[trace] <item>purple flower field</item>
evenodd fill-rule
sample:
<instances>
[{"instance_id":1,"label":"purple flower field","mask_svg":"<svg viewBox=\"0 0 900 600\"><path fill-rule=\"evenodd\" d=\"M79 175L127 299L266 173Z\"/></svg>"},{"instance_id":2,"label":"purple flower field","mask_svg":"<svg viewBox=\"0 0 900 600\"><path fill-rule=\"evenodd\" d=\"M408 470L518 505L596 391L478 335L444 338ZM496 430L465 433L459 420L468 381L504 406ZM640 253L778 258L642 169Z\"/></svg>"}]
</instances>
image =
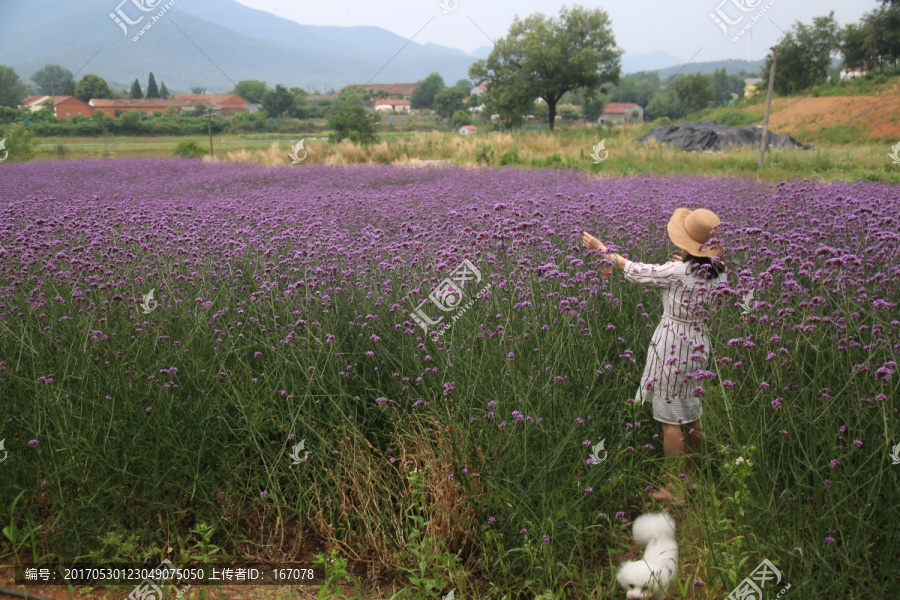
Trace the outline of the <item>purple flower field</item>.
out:
<instances>
[{"instance_id":1,"label":"purple flower field","mask_svg":"<svg viewBox=\"0 0 900 600\"><path fill-rule=\"evenodd\" d=\"M714 359L694 391L704 402L704 443L697 460L698 487L688 507L672 509L684 537L685 569L685 598L722 598L765 557L774 562L802 597L889 597L900 572L895 560L900 519L893 508L900 472L889 456L900 440L897 364L900 342L900 187L871 182L762 182L744 178L670 177L597 178L566 170L303 166L273 169L182 160L105 160L5 165L0 171L0 434L9 456L0 466L0 505L18 528L47 525L9 555L28 562L50 554L122 561L146 560L174 531L186 541L200 523L218 527L213 542L229 556L247 556L247 543L262 546L267 560L290 560L329 548L354 548L344 557L374 563L380 576L402 580L414 516L424 516L456 566L438 571L527 592L560 585L558 563L568 564L571 588L618 598L610 565L620 561L634 518L653 507L644 490L659 483L663 444L649 406L633 402L651 335L662 313L658 292L627 281L596 253L580 247L586 230L634 261L663 263L673 250L665 226L675 207L712 209L721 217L728 285L714 290L707 321ZM461 288L462 306L426 333L415 311L466 259L479 273ZM609 458L596 465L589 452L602 439ZM302 438L308 460L292 462L290 455ZM497 558L510 551L525 557L518 562ZM71 526L50 527L57 515ZM274 534L291 540L275 548Z\"/></svg>"}]
</instances>

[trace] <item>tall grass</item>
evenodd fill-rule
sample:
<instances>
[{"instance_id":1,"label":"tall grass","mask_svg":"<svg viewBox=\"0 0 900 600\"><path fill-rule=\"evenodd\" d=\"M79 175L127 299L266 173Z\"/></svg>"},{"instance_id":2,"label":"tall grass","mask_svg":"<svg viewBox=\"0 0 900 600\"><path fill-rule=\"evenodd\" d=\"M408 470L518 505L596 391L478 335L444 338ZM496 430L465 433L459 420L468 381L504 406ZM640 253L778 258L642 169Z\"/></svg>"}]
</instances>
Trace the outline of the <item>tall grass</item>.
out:
<instances>
[{"instance_id":1,"label":"tall grass","mask_svg":"<svg viewBox=\"0 0 900 600\"><path fill-rule=\"evenodd\" d=\"M685 152L679 148L653 143L637 143L636 139L651 130L651 123L637 126L606 128L585 127L551 132L485 132L463 137L456 133L434 132L381 141L368 147L347 140L335 145L322 142L311 142L306 145L308 153L302 164L326 163L334 165L375 164L418 165L435 161L469 167L565 168L583 170L602 176L691 173L704 174L745 175L772 181L784 180L795 176L849 180L864 179L900 183L900 170L887 158L888 146L876 144L861 144L850 147L819 147L812 151L770 148L766 156L765 169L758 170L758 147L745 147L719 152ZM265 166L290 165L289 145L273 143L268 149L246 149L216 153L215 161L247 162ZM818 135L827 144L855 140L853 129ZM591 157L594 145L605 139L606 159L597 165ZM740 117L733 124L745 124ZM706 116L723 117L719 113Z\"/></svg>"}]
</instances>

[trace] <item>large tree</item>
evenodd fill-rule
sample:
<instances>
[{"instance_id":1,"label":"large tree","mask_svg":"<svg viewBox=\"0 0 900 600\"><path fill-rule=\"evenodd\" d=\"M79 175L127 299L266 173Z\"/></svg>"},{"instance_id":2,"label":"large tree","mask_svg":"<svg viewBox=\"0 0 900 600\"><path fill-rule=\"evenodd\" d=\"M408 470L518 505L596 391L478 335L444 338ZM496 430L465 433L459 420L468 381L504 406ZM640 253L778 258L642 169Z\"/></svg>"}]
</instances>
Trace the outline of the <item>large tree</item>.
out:
<instances>
[{"instance_id":1,"label":"large tree","mask_svg":"<svg viewBox=\"0 0 900 600\"><path fill-rule=\"evenodd\" d=\"M93 74L87 74L81 78L75 88L75 96L84 102L88 102L93 98L112 98L112 93L106 81L98 76Z\"/></svg>"},{"instance_id":2,"label":"large tree","mask_svg":"<svg viewBox=\"0 0 900 600\"><path fill-rule=\"evenodd\" d=\"M433 108L434 100L436 96L445 86L442 76L439 73L435 72L429 75L422 81L418 82L417 86L413 91L410 98L411 108Z\"/></svg>"},{"instance_id":3,"label":"large tree","mask_svg":"<svg viewBox=\"0 0 900 600\"><path fill-rule=\"evenodd\" d=\"M684 112L671 86L669 86L655 94L645 109L645 118L651 121L664 117L671 119L678 119L684 116Z\"/></svg>"},{"instance_id":4,"label":"large tree","mask_svg":"<svg viewBox=\"0 0 900 600\"><path fill-rule=\"evenodd\" d=\"M0 65L0 106L5 106L16 109L20 102L28 95L30 90L25 82L21 81L18 75L12 67Z\"/></svg>"},{"instance_id":5,"label":"large tree","mask_svg":"<svg viewBox=\"0 0 900 600\"><path fill-rule=\"evenodd\" d=\"M377 122L377 116L359 104L351 102L341 104L340 108L327 116L327 125L332 129L331 140L338 143L346 137L366 145L376 141L375 123Z\"/></svg>"},{"instance_id":6,"label":"large tree","mask_svg":"<svg viewBox=\"0 0 900 600\"><path fill-rule=\"evenodd\" d=\"M859 23L846 25L839 35L840 49L843 59L844 66L851 69L864 67L870 70L898 65L900 61L900 0L883 0L881 6L862 16Z\"/></svg>"},{"instance_id":7,"label":"large tree","mask_svg":"<svg viewBox=\"0 0 900 600\"><path fill-rule=\"evenodd\" d=\"M230 94L237 95L251 103L258 104L262 103L264 97L268 90L266 83L258 80L242 80L237 83L234 89L231 90Z\"/></svg>"},{"instance_id":8,"label":"large tree","mask_svg":"<svg viewBox=\"0 0 900 600\"><path fill-rule=\"evenodd\" d=\"M37 91L41 94L48 95L72 95L75 83L72 72L59 65L53 64L47 64L32 75L32 80L37 87Z\"/></svg>"},{"instance_id":9,"label":"large tree","mask_svg":"<svg viewBox=\"0 0 900 600\"><path fill-rule=\"evenodd\" d=\"M266 92L262 100L262 107L270 117L279 118L293 107L294 97L287 88L281 84L277 84L274 89Z\"/></svg>"},{"instance_id":10,"label":"large tree","mask_svg":"<svg viewBox=\"0 0 900 600\"><path fill-rule=\"evenodd\" d=\"M315 107L308 101L308 93L301 88L296 87L292 87L289 91L292 96L292 104L287 112L292 117L300 119L305 119L314 117L316 112Z\"/></svg>"},{"instance_id":11,"label":"large tree","mask_svg":"<svg viewBox=\"0 0 900 600\"><path fill-rule=\"evenodd\" d=\"M661 83L658 72L653 71L649 72L640 72L623 76L616 86L612 86L609 97L609 101L614 102L628 102L635 103L645 108L649 103L652 98L659 90Z\"/></svg>"},{"instance_id":12,"label":"large tree","mask_svg":"<svg viewBox=\"0 0 900 600\"><path fill-rule=\"evenodd\" d=\"M151 99L156 99L160 98L160 93L155 80L154 74L150 71L149 75L146 96L146 98Z\"/></svg>"},{"instance_id":13,"label":"large tree","mask_svg":"<svg viewBox=\"0 0 900 600\"><path fill-rule=\"evenodd\" d=\"M691 75L677 77L671 84L672 89L680 104L683 111L687 114L700 111L708 107L715 99L715 93L712 85L710 81L710 77L702 73L696 73Z\"/></svg>"},{"instance_id":14,"label":"large tree","mask_svg":"<svg viewBox=\"0 0 900 600\"><path fill-rule=\"evenodd\" d=\"M138 79L136 78L132 84L130 90L129 97L132 99L142 99L143 95L141 87Z\"/></svg>"},{"instance_id":15,"label":"large tree","mask_svg":"<svg viewBox=\"0 0 900 600\"><path fill-rule=\"evenodd\" d=\"M169 92L164 82L161 82L159 92L159 97L162 99L168 99L169 97Z\"/></svg>"},{"instance_id":16,"label":"large tree","mask_svg":"<svg viewBox=\"0 0 900 600\"><path fill-rule=\"evenodd\" d=\"M823 83L827 80L832 55L838 51L839 41L837 25L833 11L827 16L814 18L812 25L796 22L775 47L777 53L774 86L775 91L781 94L787 94L803 90L815 85ZM772 56L768 56L761 72L762 81L768 81Z\"/></svg>"},{"instance_id":17,"label":"large tree","mask_svg":"<svg viewBox=\"0 0 900 600\"><path fill-rule=\"evenodd\" d=\"M464 110L465 106L462 100L468 96L468 91L455 86L443 89L434 98L433 106L439 116L450 119L457 110Z\"/></svg>"},{"instance_id":18,"label":"large tree","mask_svg":"<svg viewBox=\"0 0 900 600\"><path fill-rule=\"evenodd\" d=\"M514 86L503 86L496 88L489 88L478 97L484 104L483 112L493 120L495 115L499 124L507 129L511 129L521 126L524 122L524 116L534 105L533 96Z\"/></svg>"},{"instance_id":19,"label":"large tree","mask_svg":"<svg viewBox=\"0 0 900 600\"><path fill-rule=\"evenodd\" d=\"M604 82L617 83L619 78L621 49L617 48L608 15L604 9L590 9L579 6L568 8L564 6L558 18L548 18L538 12L522 20L515 18L507 37L497 40L489 57L474 62L469 70L470 77L477 82L485 82L501 96L504 89L521 96L522 102L539 97L547 103L550 129L554 129L557 105L566 92L583 88L594 90Z\"/></svg>"}]
</instances>

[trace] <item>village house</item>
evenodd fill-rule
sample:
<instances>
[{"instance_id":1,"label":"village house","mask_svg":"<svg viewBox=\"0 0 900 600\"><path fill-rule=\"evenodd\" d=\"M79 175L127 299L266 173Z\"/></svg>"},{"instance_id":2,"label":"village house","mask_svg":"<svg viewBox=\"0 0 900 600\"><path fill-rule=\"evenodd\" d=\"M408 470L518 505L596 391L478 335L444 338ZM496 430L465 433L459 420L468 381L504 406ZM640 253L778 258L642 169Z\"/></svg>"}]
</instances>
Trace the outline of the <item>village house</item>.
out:
<instances>
[{"instance_id":1,"label":"village house","mask_svg":"<svg viewBox=\"0 0 900 600\"><path fill-rule=\"evenodd\" d=\"M48 100L52 101L54 106L54 113L57 118L64 118L68 119L75 118L79 116L89 117L93 115L95 111L93 107L72 96L58 96L34 95L26 98L18 106L19 110L36 111L42 109Z\"/></svg>"},{"instance_id":2,"label":"village house","mask_svg":"<svg viewBox=\"0 0 900 600\"><path fill-rule=\"evenodd\" d=\"M635 103L609 103L605 108L598 120L599 124L610 124L636 122L644 121L644 109Z\"/></svg>"},{"instance_id":3,"label":"village house","mask_svg":"<svg viewBox=\"0 0 900 600\"><path fill-rule=\"evenodd\" d=\"M258 106L245 100L239 96L228 94L177 94L168 99L91 99L90 104L94 108L111 116L115 117L117 112L122 113L132 110L136 110L150 116L157 111L165 113L171 107L187 113L193 112L197 104L202 103L213 111L214 115L231 116L237 113L254 112L258 111Z\"/></svg>"},{"instance_id":4,"label":"village house","mask_svg":"<svg viewBox=\"0 0 900 600\"><path fill-rule=\"evenodd\" d=\"M387 94L387 98L394 99L410 100L413 92L419 84L414 83L410 84L375 84L365 85L353 84L345 86L339 90L337 94L339 95L345 90L349 88L357 88L367 93L372 99L378 99L379 94L383 92Z\"/></svg>"},{"instance_id":5,"label":"village house","mask_svg":"<svg viewBox=\"0 0 900 600\"><path fill-rule=\"evenodd\" d=\"M409 113L411 108L411 104L409 100L385 99L375 100L374 110L378 112L386 112Z\"/></svg>"},{"instance_id":6,"label":"village house","mask_svg":"<svg viewBox=\"0 0 900 600\"><path fill-rule=\"evenodd\" d=\"M745 78L744 81L745 85L744 92L744 97L749 98L753 96L758 92L758 88L762 81L762 79L757 77L751 78Z\"/></svg>"},{"instance_id":7,"label":"village house","mask_svg":"<svg viewBox=\"0 0 900 600\"><path fill-rule=\"evenodd\" d=\"M852 81L858 79L866 74L868 71L866 67L862 67L853 69L845 68L841 69L840 74L840 81Z\"/></svg>"},{"instance_id":8,"label":"village house","mask_svg":"<svg viewBox=\"0 0 900 600\"><path fill-rule=\"evenodd\" d=\"M170 99L104 99L92 98L89 103L97 112L101 112L113 117L117 117L117 112L122 113L133 110L139 111L151 117L157 111L165 113L170 106L175 106L175 108L182 108L179 103Z\"/></svg>"},{"instance_id":9,"label":"village house","mask_svg":"<svg viewBox=\"0 0 900 600\"><path fill-rule=\"evenodd\" d=\"M477 133L477 127L470 125L465 125L461 127L458 130L461 135L471 135Z\"/></svg>"},{"instance_id":10,"label":"village house","mask_svg":"<svg viewBox=\"0 0 900 600\"><path fill-rule=\"evenodd\" d=\"M213 109L214 112L223 116L232 116L237 113L255 112L260 109L257 105L250 102L237 95L227 94L174 94L173 99L178 102L183 102L190 106L194 106L200 102Z\"/></svg>"}]
</instances>

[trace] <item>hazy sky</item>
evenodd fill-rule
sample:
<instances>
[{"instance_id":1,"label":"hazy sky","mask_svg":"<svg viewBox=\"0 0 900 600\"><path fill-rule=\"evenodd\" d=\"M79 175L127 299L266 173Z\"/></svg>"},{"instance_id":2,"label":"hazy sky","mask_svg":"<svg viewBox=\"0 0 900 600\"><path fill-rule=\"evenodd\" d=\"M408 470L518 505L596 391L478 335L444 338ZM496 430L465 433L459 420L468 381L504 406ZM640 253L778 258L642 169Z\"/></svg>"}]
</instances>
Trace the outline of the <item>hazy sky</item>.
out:
<instances>
[{"instance_id":1,"label":"hazy sky","mask_svg":"<svg viewBox=\"0 0 900 600\"><path fill-rule=\"evenodd\" d=\"M684 61L702 62L730 58L753 60L763 58L768 50L795 21L810 23L813 17L826 15L833 10L839 25L857 21L862 14L876 8L878 0L629 0L602 2L584 0L578 3L589 8L602 7L610 14L616 41L626 52L644 54L661 51ZM451 10L444 14L439 0L392 0L385 2L365 0L237 0L245 5L305 24L346 26L375 25L420 43L430 42L470 52L482 45L490 45L488 38L504 37L515 15L523 17L536 12L556 16L561 6L574 4L547 0L443 0ZM765 13L736 42L731 39L761 11ZM733 25L725 24L726 32L709 16L718 11L719 20L740 21Z\"/></svg>"}]
</instances>

